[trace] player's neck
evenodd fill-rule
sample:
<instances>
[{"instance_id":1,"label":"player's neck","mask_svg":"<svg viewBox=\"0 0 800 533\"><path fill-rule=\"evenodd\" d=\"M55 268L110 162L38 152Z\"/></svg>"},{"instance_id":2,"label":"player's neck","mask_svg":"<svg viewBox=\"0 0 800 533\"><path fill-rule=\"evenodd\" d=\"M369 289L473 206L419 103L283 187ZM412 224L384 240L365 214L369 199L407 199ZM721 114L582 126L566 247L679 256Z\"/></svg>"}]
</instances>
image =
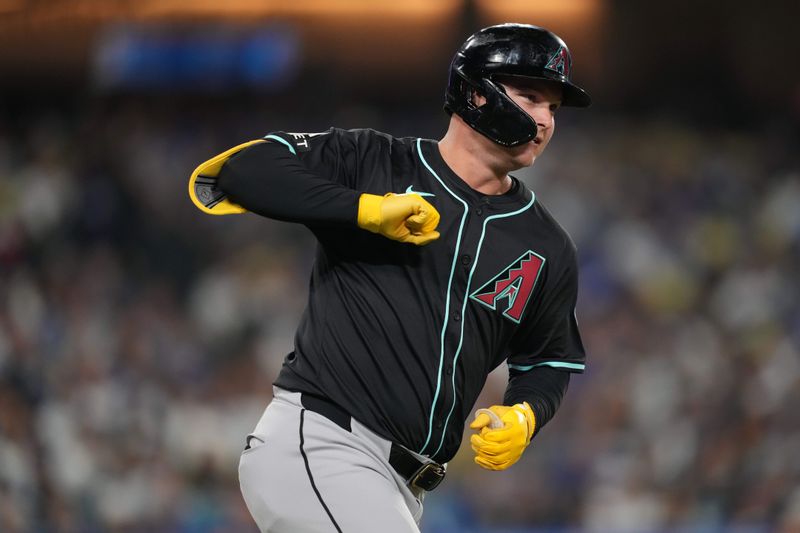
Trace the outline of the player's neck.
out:
<instances>
[{"instance_id":1,"label":"player's neck","mask_svg":"<svg viewBox=\"0 0 800 533\"><path fill-rule=\"evenodd\" d=\"M446 164L465 182L473 189L485 195L498 195L506 192L514 185L508 173L516 169L507 165L503 165L499 158L488 157L485 147L479 142L475 142L475 137L460 129L451 127L443 138L439 141L438 146L441 155Z\"/></svg>"}]
</instances>

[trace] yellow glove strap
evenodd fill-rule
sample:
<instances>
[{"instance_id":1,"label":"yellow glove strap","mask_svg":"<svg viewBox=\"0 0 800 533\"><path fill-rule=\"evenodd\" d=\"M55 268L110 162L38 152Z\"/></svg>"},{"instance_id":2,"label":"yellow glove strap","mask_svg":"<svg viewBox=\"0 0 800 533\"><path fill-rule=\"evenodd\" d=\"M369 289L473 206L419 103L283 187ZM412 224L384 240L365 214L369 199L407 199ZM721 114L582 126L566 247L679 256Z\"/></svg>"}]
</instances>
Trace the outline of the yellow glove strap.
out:
<instances>
[{"instance_id":1,"label":"yellow glove strap","mask_svg":"<svg viewBox=\"0 0 800 533\"><path fill-rule=\"evenodd\" d=\"M267 141L259 139L238 145L200 164L191 175L188 185L188 192L191 200L196 207L205 213L212 215L238 214L247 212L246 209L228 200L224 193L216 189L217 179L219 172L226 161L235 154L249 146Z\"/></svg>"},{"instance_id":2,"label":"yellow glove strap","mask_svg":"<svg viewBox=\"0 0 800 533\"><path fill-rule=\"evenodd\" d=\"M357 220L358 227L374 233L380 233L380 228L382 219L381 214L381 207L384 197L365 193L360 196Z\"/></svg>"},{"instance_id":3,"label":"yellow glove strap","mask_svg":"<svg viewBox=\"0 0 800 533\"><path fill-rule=\"evenodd\" d=\"M513 407L523 412L526 418L528 425L528 432L527 443L529 443L535 431L536 423L535 416L530 406L527 401L520 404L515 404Z\"/></svg>"}]
</instances>

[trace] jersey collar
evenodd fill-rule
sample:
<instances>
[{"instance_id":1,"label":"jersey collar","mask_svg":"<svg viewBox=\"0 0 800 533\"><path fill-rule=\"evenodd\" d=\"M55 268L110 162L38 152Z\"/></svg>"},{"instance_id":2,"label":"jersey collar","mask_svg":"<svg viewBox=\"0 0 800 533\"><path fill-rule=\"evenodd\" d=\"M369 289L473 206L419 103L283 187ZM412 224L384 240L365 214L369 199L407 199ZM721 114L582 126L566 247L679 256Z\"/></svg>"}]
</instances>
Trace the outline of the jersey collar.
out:
<instances>
[{"instance_id":1,"label":"jersey collar","mask_svg":"<svg viewBox=\"0 0 800 533\"><path fill-rule=\"evenodd\" d=\"M448 185L457 189L462 198L469 203L475 205L480 204L501 207L517 207L527 204L530 200L533 193L527 188L525 184L515 177L511 176L514 183L509 191L501 195L486 195L472 188L449 167L442 157L436 141L423 139L420 144L423 154L439 175Z\"/></svg>"}]
</instances>

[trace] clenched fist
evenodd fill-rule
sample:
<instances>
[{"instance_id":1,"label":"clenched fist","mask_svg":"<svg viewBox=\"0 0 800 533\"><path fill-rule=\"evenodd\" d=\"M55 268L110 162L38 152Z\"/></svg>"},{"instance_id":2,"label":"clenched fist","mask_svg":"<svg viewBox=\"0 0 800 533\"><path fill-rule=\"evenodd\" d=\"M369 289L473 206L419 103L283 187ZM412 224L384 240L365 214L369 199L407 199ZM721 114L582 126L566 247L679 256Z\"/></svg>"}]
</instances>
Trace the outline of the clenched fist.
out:
<instances>
[{"instance_id":1,"label":"clenched fist","mask_svg":"<svg viewBox=\"0 0 800 533\"><path fill-rule=\"evenodd\" d=\"M425 245L439 238L439 233L435 230L438 225L440 218L438 211L429 203L416 193L400 194L389 193L383 196L368 194L360 195L358 214L358 226L371 232L376 233L393 240L420 245Z\"/></svg>"},{"instance_id":2,"label":"clenched fist","mask_svg":"<svg viewBox=\"0 0 800 533\"><path fill-rule=\"evenodd\" d=\"M486 409L479 409L474 420L470 425L470 429L479 430L478 434L473 434L470 440L472 449L476 454L474 461L481 467L491 470L504 470L518 461L524 451L530 442L535 429L535 416L529 404L525 402L511 406L496 405Z\"/></svg>"}]
</instances>

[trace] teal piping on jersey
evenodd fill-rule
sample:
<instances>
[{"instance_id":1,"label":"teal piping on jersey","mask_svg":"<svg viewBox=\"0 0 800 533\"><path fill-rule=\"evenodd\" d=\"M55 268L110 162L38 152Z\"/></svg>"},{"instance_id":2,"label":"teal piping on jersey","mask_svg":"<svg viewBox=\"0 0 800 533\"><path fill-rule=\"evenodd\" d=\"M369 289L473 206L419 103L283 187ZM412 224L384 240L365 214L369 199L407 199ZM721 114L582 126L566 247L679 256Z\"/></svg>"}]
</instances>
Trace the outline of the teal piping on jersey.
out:
<instances>
[{"instance_id":1,"label":"teal piping on jersey","mask_svg":"<svg viewBox=\"0 0 800 533\"><path fill-rule=\"evenodd\" d=\"M465 295L463 300L461 314L462 318L461 323L461 329L459 343L453 361L452 383L453 395L453 401L443 427L439 446L433 455L436 455L442 447L447 426L454 409L456 402L456 389L455 380L457 363L463 343L466 305L469 300L468 296L470 292L472 278L479 261L482 244L484 240L488 223L493 220L515 216L522 213L530 208L535 203L535 194L532 193L532 197L528 204L521 208L512 212L494 215L488 217L484 220L481 235L479 239L474 261L467 282Z\"/></svg>"},{"instance_id":2,"label":"teal piping on jersey","mask_svg":"<svg viewBox=\"0 0 800 533\"><path fill-rule=\"evenodd\" d=\"M291 153L296 156L297 154L295 148L289 142L284 139L279 137L280 136L272 135L271 134L264 137L262 137L266 140L267 139L271 139L277 141L286 146L287 146Z\"/></svg>"},{"instance_id":3,"label":"teal piping on jersey","mask_svg":"<svg viewBox=\"0 0 800 533\"><path fill-rule=\"evenodd\" d=\"M448 192L452 196L464 206L464 212L461 218L457 239L453 255L453 260L449 277L445 302L446 304L443 323L440 338L440 356L437 377L437 385L430 411L428 431L426 441L418 453L422 454L429 443L432 435L433 419L436 405L440 391L443 363L445 348L445 337L450 311L450 296L454 274L457 265L458 253L469 208L467 203L453 192L436 173L424 158L421 151L421 139L418 139L416 145L418 156L423 164L427 169Z\"/></svg>"},{"instance_id":4,"label":"teal piping on jersey","mask_svg":"<svg viewBox=\"0 0 800 533\"><path fill-rule=\"evenodd\" d=\"M524 365L508 364L508 368L520 371L528 371L536 367L545 366L556 368L563 368L575 370L585 370L585 364L579 363L572 363L560 361L549 361L530 365Z\"/></svg>"}]
</instances>

